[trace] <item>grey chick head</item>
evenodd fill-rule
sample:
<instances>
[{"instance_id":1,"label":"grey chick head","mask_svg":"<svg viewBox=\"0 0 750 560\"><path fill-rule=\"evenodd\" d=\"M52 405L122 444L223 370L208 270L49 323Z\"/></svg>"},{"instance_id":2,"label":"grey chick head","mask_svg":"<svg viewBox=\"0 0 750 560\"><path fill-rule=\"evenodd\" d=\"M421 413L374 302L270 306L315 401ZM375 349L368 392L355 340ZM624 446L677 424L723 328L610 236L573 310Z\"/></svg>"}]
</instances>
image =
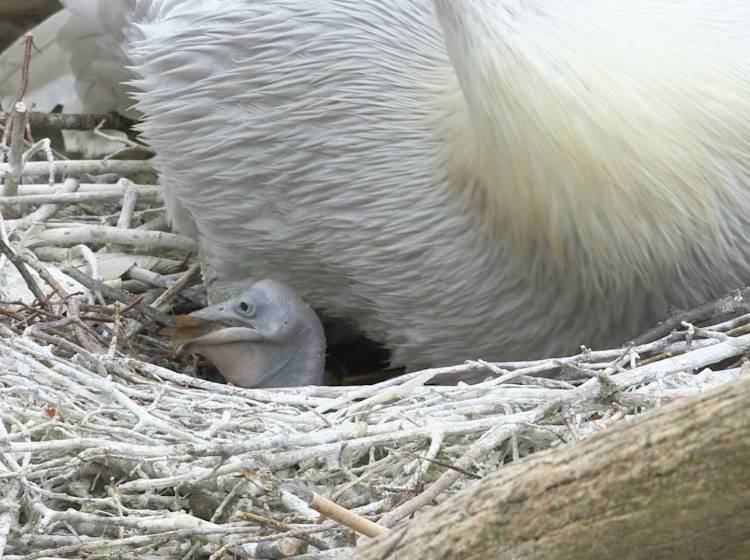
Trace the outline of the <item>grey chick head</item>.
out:
<instances>
[{"instance_id":1,"label":"grey chick head","mask_svg":"<svg viewBox=\"0 0 750 560\"><path fill-rule=\"evenodd\" d=\"M325 360L325 334L316 313L287 285L272 279L264 279L225 302L199 310L187 316L190 325L185 330L197 330L204 333L187 339L182 346L183 350L203 355L212 362L227 380L240 387L278 387L322 384Z\"/></svg>"}]
</instances>

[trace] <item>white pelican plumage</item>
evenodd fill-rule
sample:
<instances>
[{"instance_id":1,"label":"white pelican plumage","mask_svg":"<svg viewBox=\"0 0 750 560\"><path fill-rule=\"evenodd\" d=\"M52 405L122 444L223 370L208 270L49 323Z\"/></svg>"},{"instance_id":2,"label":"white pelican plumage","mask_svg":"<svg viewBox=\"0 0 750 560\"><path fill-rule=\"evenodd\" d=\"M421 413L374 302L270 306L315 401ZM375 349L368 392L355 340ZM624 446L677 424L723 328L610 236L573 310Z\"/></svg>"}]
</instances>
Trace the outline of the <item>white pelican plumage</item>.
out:
<instances>
[{"instance_id":1,"label":"white pelican plumage","mask_svg":"<svg viewBox=\"0 0 750 560\"><path fill-rule=\"evenodd\" d=\"M61 35L84 101L91 82L126 83L109 101L130 92L143 119L140 130L154 148L175 228L199 239L208 286L218 300L264 277L279 278L325 315L346 319L391 350L393 363L418 367L474 357L516 359L564 353L581 344L596 346L620 342L664 316L669 306L689 306L739 286L750 276L750 3L742 0L168 0L64 0L73 21Z\"/></svg>"}]
</instances>

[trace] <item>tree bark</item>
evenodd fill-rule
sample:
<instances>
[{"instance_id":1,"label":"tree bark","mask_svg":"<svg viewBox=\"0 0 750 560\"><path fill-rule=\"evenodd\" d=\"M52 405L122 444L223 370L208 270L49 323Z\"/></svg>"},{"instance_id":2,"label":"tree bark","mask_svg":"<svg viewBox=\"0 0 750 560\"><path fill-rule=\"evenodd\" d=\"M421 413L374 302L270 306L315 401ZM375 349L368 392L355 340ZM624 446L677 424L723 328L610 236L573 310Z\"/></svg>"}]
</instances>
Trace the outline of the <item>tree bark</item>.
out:
<instances>
[{"instance_id":1,"label":"tree bark","mask_svg":"<svg viewBox=\"0 0 750 560\"><path fill-rule=\"evenodd\" d=\"M745 377L704 394L656 409L632 421L622 421L607 430L561 448L547 450L499 470L410 521L395 527L391 533L363 543L346 558L366 559L567 560L598 558L635 559L725 560L750 558L750 377Z\"/></svg>"}]
</instances>

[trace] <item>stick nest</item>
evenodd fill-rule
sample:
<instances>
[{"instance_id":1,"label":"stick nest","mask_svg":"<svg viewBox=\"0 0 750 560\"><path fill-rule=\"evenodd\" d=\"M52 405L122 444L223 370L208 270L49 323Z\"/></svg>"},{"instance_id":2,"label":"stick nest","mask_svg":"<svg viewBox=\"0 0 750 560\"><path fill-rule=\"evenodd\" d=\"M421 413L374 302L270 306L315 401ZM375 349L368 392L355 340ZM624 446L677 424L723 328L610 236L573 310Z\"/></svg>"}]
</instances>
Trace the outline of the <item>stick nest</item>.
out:
<instances>
[{"instance_id":1,"label":"stick nest","mask_svg":"<svg viewBox=\"0 0 750 560\"><path fill-rule=\"evenodd\" d=\"M23 157L0 164L7 195L0 199L2 226L0 345L0 550L8 558L160 558L281 557L332 558L374 529L364 522L377 521L375 535L429 505L442 501L485 474L536 451L583 438L614 423L737 377L747 370L750 324L744 290L679 316L648 335L646 343L604 351L583 350L577 356L516 363L467 362L457 366L410 373L372 385L262 390L241 389L195 377L192 357L177 355L160 331L172 314L204 305L193 241L168 231L152 167L147 160L71 161L50 156L49 146L25 144ZM321 515L320 496L343 507L347 514L335 520ZM477 384L454 383L464 376L485 379ZM33 162L28 149L47 154Z\"/></svg>"}]
</instances>

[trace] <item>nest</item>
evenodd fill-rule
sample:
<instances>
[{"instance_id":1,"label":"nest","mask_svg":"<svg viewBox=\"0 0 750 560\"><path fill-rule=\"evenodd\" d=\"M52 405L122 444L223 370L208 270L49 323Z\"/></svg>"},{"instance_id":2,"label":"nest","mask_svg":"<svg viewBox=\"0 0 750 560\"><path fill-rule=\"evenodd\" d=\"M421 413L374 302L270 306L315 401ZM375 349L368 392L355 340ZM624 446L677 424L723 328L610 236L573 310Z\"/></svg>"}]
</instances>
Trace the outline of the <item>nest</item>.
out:
<instances>
[{"instance_id":1,"label":"nest","mask_svg":"<svg viewBox=\"0 0 750 560\"><path fill-rule=\"evenodd\" d=\"M646 336L647 342L605 351L583 350L576 356L515 363L468 362L456 366L409 373L371 385L262 390L243 389L199 378L192 357L179 355L160 331L172 315L204 304L194 241L169 232L151 164L146 160L60 160L43 141L32 146L16 133L10 140L8 163L0 166L7 193L3 199L0 328L0 553L14 560L46 557L253 558L332 558L423 509L440 502L487 473L537 451L577 440L632 416L737 377L749 367L744 357L750 346L750 317L744 290L677 317ZM439 382L465 376L482 377L478 384Z\"/></svg>"}]
</instances>

